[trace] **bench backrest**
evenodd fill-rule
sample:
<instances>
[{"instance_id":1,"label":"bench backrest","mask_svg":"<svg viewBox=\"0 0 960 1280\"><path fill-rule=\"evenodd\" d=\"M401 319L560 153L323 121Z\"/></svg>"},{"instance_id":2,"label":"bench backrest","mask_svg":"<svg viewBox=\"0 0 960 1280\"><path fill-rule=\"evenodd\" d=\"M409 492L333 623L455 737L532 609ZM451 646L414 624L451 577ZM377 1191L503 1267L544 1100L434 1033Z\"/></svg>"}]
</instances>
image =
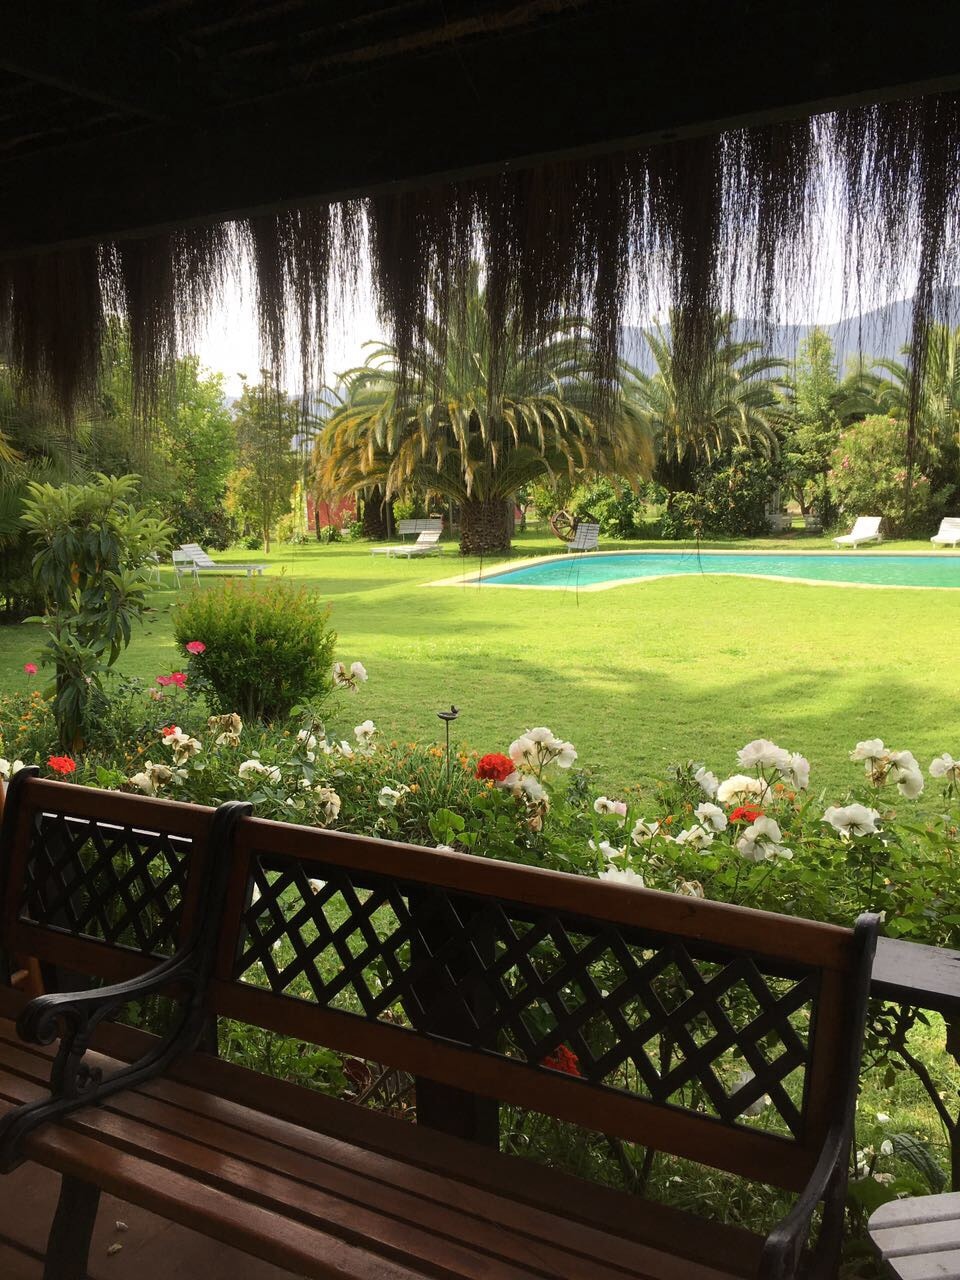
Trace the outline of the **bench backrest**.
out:
<instances>
[{"instance_id":1,"label":"bench backrest","mask_svg":"<svg viewBox=\"0 0 960 1280\"><path fill-rule=\"evenodd\" d=\"M941 534L946 533L960 533L960 518L954 517L944 517L941 522L939 531Z\"/></svg>"},{"instance_id":2,"label":"bench backrest","mask_svg":"<svg viewBox=\"0 0 960 1280\"><path fill-rule=\"evenodd\" d=\"M414 533L431 532L442 532L443 521L441 517L426 517L424 518L409 518L399 520L397 526L398 533L403 536Z\"/></svg>"},{"instance_id":3,"label":"bench backrest","mask_svg":"<svg viewBox=\"0 0 960 1280\"><path fill-rule=\"evenodd\" d=\"M440 1083L538 1111L785 1188L800 1189L817 1161L827 1130L851 1103L861 1033L851 1001L865 999L862 932L462 855L247 818L238 823L210 1005L217 1013L387 1064Z\"/></svg>"},{"instance_id":4,"label":"bench backrest","mask_svg":"<svg viewBox=\"0 0 960 1280\"><path fill-rule=\"evenodd\" d=\"M9 968L13 956L31 956L46 964L107 981L122 981L145 973L192 938L197 927L214 810L150 798L75 786L28 776L25 770L10 782L0 831L0 947Z\"/></svg>"}]
</instances>

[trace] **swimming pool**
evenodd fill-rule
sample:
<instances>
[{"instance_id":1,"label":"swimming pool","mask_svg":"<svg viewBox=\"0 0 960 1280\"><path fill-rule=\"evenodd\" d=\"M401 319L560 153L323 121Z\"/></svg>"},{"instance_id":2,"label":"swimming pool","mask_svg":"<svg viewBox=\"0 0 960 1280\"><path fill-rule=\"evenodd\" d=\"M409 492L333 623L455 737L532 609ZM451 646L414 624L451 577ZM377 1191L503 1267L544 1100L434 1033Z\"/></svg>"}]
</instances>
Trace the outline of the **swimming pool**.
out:
<instances>
[{"instance_id":1,"label":"swimming pool","mask_svg":"<svg viewBox=\"0 0 960 1280\"><path fill-rule=\"evenodd\" d=\"M625 552L548 558L511 568L496 569L466 580L485 586L594 590L666 576L702 574L771 577L823 584L896 587L960 588L960 554L895 554L852 552L839 553L685 552Z\"/></svg>"}]
</instances>

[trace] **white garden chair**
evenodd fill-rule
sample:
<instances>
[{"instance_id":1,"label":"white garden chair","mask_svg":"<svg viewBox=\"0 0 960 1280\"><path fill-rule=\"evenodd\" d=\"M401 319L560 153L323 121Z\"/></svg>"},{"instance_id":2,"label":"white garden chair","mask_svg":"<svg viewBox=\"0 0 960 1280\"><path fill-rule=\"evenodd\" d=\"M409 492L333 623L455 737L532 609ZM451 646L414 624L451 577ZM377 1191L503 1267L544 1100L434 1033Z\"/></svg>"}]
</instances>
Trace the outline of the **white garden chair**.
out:
<instances>
[{"instance_id":1,"label":"white garden chair","mask_svg":"<svg viewBox=\"0 0 960 1280\"><path fill-rule=\"evenodd\" d=\"M849 534L836 537L832 540L838 546L849 546L855 549L863 543L882 541L881 527L882 517L862 516L856 518L853 528Z\"/></svg>"},{"instance_id":2,"label":"white garden chair","mask_svg":"<svg viewBox=\"0 0 960 1280\"><path fill-rule=\"evenodd\" d=\"M181 544L180 550L185 553L191 558L195 572L194 577L198 576L199 572L245 573L248 578L255 574L261 575L267 566L254 564L227 564L214 561L199 544Z\"/></svg>"}]
</instances>

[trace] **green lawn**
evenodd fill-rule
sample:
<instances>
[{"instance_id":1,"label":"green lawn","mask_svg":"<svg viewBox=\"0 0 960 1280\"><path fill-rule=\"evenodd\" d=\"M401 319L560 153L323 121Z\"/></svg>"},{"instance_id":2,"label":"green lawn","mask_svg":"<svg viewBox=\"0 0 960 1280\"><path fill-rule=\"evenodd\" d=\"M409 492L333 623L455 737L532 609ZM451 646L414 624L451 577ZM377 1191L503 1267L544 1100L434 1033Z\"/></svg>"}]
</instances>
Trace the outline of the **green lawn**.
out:
<instances>
[{"instance_id":1,"label":"green lawn","mask_svg":"<svg viewBox=\"0 0 960 1280\"><path fill-rule=\"evenodd\" d=\"M371 716L388 737L433 740L440 729L435 712L454 702L463 709L457 728L461 741L485 751L504 749L523 728L544 723L571 741L608 791L658 774L672 761L695 757L722 774L734 770L736 749L751 738L767 736L811 758L814 785L841 788L855 775L846 755L859 738L878 736L896 747L912 749L924 767L935 754L960 748L956 636L960 633L960 593L826 587L725 577L680 577L593 593L493 590L467 586L427 589L423 583L476 567L448 546L444 556L410 561L371 556L368 544L282 547L268 558L272 572L314 586L331 604L343 659L364 661L370 682L340 705L345 727ZM122 669L151 679L183 665L171 639L170 610L179 595L167 570L155 600L158 612L121 660ZM21 665L38 653L36 626L0 627L0 690L27 687ZM518 537L516 556L557 550L558 544L548 533ZM830 545L827 539L797 538L736 545L805 549ZM241 551L223 558L263 560L264 556ZM891 549L921 548L923 543L897 543ZM629 544L664 550L666 543Z\"/></svg>"}]
</instances>

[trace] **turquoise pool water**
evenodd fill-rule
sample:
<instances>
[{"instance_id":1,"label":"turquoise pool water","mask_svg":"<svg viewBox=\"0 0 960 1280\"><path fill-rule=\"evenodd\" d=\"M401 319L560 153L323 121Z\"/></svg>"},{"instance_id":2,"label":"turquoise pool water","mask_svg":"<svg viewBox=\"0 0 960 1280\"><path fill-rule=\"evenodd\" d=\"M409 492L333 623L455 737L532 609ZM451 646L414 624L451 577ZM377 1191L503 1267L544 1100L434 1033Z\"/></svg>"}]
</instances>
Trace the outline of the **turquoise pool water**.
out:
<instances>
[{"instance_id":1,"label":"turquoise pool water","mask_svg":"<svg viewBox=\"0 0 960 1280\"><path fill-rule=\"evenodd\" d=\"M564 558L495 573L484 577L482 585L499 585L580 589L609 583L680 574L721 574L762 575L780 578L884 586L960 588L960 556L945 555L861 554L852 551L838 554L710 553L681 552L571 555Z\"/></svg>"}]
</instances>

